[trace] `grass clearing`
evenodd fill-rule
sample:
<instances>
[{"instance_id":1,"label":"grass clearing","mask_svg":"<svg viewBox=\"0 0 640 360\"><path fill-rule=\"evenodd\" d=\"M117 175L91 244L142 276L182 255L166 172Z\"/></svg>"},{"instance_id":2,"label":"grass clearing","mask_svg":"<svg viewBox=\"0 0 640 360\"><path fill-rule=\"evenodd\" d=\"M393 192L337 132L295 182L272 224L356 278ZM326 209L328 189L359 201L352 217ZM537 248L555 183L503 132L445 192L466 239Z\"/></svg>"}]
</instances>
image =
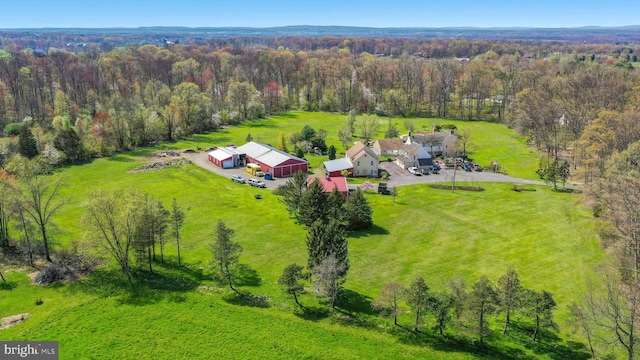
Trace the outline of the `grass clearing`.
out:
<instances>
[{"instance_id":1,"label":"grass clearing","mask_svg":"<svg viewBox=\"0 0 640 360\"><path fill-rule=\"evenodd\" d=\"M62 193L71 200L54 219L61 230L55 238L60 245L82 236L81 209L86 190L93 187L113 190L125 186L142 190L169 205L174 196L183 207L191 207L182 233L184 269L175 269L175 245L167 245L168 266L157 266L158 275L144 274L146 281L139 294L131 294L123 283L118 286L117 271L101 270L77 283L44 287L30 285L26 276L18 272L9 273L10 290L0 290L0 317L27 312L33 315L26 322L2 331L2 339L54 339L60 341L61 358L157 358L159 353L168 358L427 358L431 359L566 358L563 349L533 349L525 344L496 334L489 338L490 349L482 351L457 337L440 338L427 331L419 336L391 326L372 312L369 303L388 281L406 283L421 275L433 289L443 289L451 279L464 279L469 285L484 273L494 282L512 265L519 273L524 286L551 291L557 303L556 320L563 326L567 319L566 307L583 288L602 254L594 236L592 215L582 204L581 194L554 193L545 187L534 187L537 191L514 192L511 184L482 184L485 192L452 192L429 188L427 184L400 187L397 198L374 194L366 195L374 210L374 229L349 236L351 267L345 286L348 301L340 304L341 314L296 314L294 302L281 293L275 281L289 263L306 264L305 230L291 219L272 192L238 184L191 164L167 167L159 171L129 172L146 161L149 149L64 168L60 172L68 181ZM243 291L269 296L269 309L236 302L228 291L211 282L209 243L217 220L222 219L237 232L235 239L245 248L240 260L246 267ZM345 117L330 114L292 113L281 119L265 119L264 132L250 132L254 138L302 129L306 121L315 128L328 128ZM249 125L172 144L177 148L242 143ZM301 302L312 309L320 305L311 293L302 296ZM410 313L400 318L402 325L410 326ZM258 192L264 196L259 202L253 197ZM45 302L35 306L36 297ZM318 122L309 121L317 114ZM563 332L564 339L574 339Z\"/></svg>"}]
</instances>

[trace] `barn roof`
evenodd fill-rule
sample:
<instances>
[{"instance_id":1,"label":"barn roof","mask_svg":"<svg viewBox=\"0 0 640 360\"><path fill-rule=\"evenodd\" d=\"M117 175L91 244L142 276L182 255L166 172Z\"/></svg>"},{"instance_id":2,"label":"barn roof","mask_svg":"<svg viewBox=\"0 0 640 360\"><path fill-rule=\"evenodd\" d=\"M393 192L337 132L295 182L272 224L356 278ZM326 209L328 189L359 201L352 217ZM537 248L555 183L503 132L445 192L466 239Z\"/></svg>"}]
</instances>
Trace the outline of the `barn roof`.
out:
<instances>
[{"instance_id":1,"label":"barn roof","mask_svg":"<svg viewBox=\"0 0 640 360\"><path fill-rule=\"evenodd\" d=\"M404 147L404 143L401 139L397 138L399 139L380 139L376 140L381 150L385 151L394 150L399 150L403 148Z\"/></svg>"},{"instance_id":2,"label":"barn roof","mask_svg":"<svg viewBox=\"0 0 640 360\"><path fill-rule=\"evenodd\" d=\"M357 141L351 148L347 150L346 154L348 158L354 160L360 157L364 154L367 154L373 158L376 159L378 158L377 154L367 146L361 142Z\"/></svg>"},{"instance_id":3,"label":"barn roof","mask_svg":"<svg viewBox=\"0 0 640 360\"><path fill-rule=\"evenodd\" d=\"M324 164L325 169L329 172L340 171L349 169L353 168L353 165L345 158L341 158L337 159L328 161L325 161Z\"/></svg>"},{"instance_id":4,"label":"barn roof","mask_svg":"<svg viewBox=\"0 0 640 360\"><path fill-rule=\"evenodd\" d=\"M289 160L295 160L299 162L307 163L307 161L267 145L258 143L252 141L237 148L236 150L246 154L248 156L270 167L275 167Z\"/></svg>"},{"instance_id":5,"label":"barn roof","mask_svg":"<svg viewBox=\"0 0 640 360\"><path fill-rule=\"evenodd\" d=\"M329 178L308 178L308 185L310 185L316 181L320 181L323 186L325 192L332 192L335 187L342 193L348 193L348 186L347 181L345 177L331 177Z\"/></svg>"},{"instance_id":6,"label":"barn roof","mask_svg":"<svg viewBox=\"0 0 640 360\"><path fill-rule=\"evenodd\" d=\"M241 154L236 149L228 147L222 147L207 153L211 156L217 160L221 161L227 159L231 157L235 154Z\"/></svg>"}]
</instances>

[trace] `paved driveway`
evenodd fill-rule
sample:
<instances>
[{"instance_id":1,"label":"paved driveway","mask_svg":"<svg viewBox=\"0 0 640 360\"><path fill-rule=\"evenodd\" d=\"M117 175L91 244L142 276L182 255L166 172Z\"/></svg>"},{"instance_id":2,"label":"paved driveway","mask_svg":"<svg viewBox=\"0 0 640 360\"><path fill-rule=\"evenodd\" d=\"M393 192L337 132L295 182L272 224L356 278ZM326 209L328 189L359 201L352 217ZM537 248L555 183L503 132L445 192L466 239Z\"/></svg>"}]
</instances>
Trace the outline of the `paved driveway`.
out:
<instances>
[{"instance_id":1,"label":"paved driveway","mask_svg":"<svg viewBox=\"0 0 640 360\"><path fill-rule=\"evenodd\" d=\"M454 169L442 169L439 174L433 174L420 176L416 176L401 168L395 162L381 162L379 168L388 171L391 176L387 182L389 187L426 183L446 182L451 183L454 176ZM540 185L546 185L541 181L522 179L508 176L503 174L488 172L467 172L458 168L455 172L456 182L495 182ZM208 161L207 153L183 153L182 156L188 159L197 165L209 171L228 178L235 174L241 175L247 179L251 178L244 168L226 169L219 168ZM264 180L268 189L274 189L280 185L285 184L288 178L274 178L274 180ZM573 188L571 185L566 187Z\"/></svg>"},{"instance_id":2,"label":"paved driveway","mask_svg":"<svg viewBox=\"0 0 640 360\"><path fill-rule=\"evenodd\" d=\"M288 178L274 178L274 180L264 180L264 178L255 177L246 172L246 168L223 169L214 165L208 161L208 153L182 153L183 157L190 160L193 163L209 171L228 178L230 179L232 175L240 175L247 179L252 178L256 178L264 181L267 189L275 189L281 184L285 184Z\"/></svg>"}]
</instances>

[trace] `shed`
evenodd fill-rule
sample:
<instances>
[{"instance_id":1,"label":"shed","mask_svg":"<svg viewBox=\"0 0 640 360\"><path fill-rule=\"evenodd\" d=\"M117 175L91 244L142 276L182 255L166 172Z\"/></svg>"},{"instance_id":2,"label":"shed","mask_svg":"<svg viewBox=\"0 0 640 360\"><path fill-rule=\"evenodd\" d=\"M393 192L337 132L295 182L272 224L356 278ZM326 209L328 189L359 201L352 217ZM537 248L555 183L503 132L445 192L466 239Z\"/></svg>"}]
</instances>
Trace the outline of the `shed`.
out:
<instances>
[{"instance_id":1,"label":"shed","mask_svg":"<svg viewBox=\"0 0 640 360\"><path fill-rule=\"evenodd\" d=\"M230 147L222 147L208 153L208 160L218 167L225 168L231 168L239 166L241 152L239 152L235 149Z\"/></svg>"},{"instance_id":2,"label":"shed","mask_svg":"<svg viewBox=\"0 0 640 360\"><path fill-rule=\"evenodd\" d=\"M342 171L347 170L350 176L354 175L353 174L353 166L348 159L344 158L339 158L341 159L337 159L324 162L325 173L330 177L338 177L342 176Z\"/></svg>"}]
</instances>

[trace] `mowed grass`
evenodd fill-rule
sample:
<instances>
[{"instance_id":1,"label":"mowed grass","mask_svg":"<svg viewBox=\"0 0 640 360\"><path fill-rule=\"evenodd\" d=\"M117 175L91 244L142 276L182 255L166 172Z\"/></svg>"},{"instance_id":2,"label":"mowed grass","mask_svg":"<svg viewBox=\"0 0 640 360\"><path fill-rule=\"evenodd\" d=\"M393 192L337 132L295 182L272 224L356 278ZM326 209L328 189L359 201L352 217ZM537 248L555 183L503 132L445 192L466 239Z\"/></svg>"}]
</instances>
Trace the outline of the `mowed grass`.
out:
<instances>
[{"instance_id":1,"label":"mowed grass","mask_svg":"<svg viewBox=\"0 0 640 360\"><path fill-rule=\"evenodd\" d=\"M383 138L389 120L397 126L401 134L407 134L404 125L406 120L412 121L418 131L432 131L437 124L455 124L458 129L471 129L471 135L467 151L471 157L483 167L487 167L494 161L498 161L505 173L511 176L529 179L540 179L535 172L538 168L539 157L538 152L527 146L525 140L516 135L514 131L501 124L481 122L418 118L405 119L401 118L380 118L380 126L378 134L374 139ZM338 157L342 156L346 150L338 139L338 130L346 127L346 115L315 112L290 112L285 114L248 122L242 125L225 129L208 134L202 134L171 145L171 147L179 149L200 147L204 148L215 145L223 146L229 143L240 145L244 143L248 133L252 136L255 141L266 143L277 147L279 143L279 135L282 131L288 136L295 132L300 132L304 126L308 124L317 130L324 129L329 132L326 141L327 145L334 145L338 151ZM322 162L328 160L326 156L306 155L313 168L322 167ZM293 145L289 143L289 149L292 150ZM360 140L355 136L354 141Z\"/></svg>"},{"instance_id":2,"label":"mowed grass","mask_svg":"<svg viewBox=\"0 0 640 360\"><path fill-rule=\"evenodd\" d=\"M432 189L425 185L400 187L395 203L390 196L367 194L374 211L374 228L367 232L351 234L349 241L351 267L345 285L349 299L338 304L344 314L306 318L295 314L293 301L282 294L276 282L284 267L291 263L306 264L305 230L293 221L271 191L240 185L191 164L144 172L130 171L149 160L146 149L60 170L67 182L61 193L69 201L54 219L60 230L56 235L58 246L83 237L82 204L90 187L110 190L136 188L162 200L168 207L174 196L183 207L190 208L182 235L184 269L157 265L159 274L145 282L141 295L131 297L123 283L115 287L113 274L102 270L78 283L49 287L31 286L23 273L10 273L11 290L0 290L0 317L29 311L33 315L27 322L0 332L1 339L52 339L60 341L63 359L102 358L406 358L452 359L483 358L562 358L552 352L540 353L498 335L490 337L490 349L482 352L465 340L441 340L436 336L415 336L391 326L372 312L369 304L387 282L396 281L406 284L419 275L434 289L444 289L450 280L461 279L470 285L485 273L494 283L509 266L515 267L526 287L551 291L557 301L556 320L563 326L567 319L566 305L578 298L601 255L594 233L592 219L579 194L554 193L545 187L536 187L537 191L513 192L508 184L482 184L484 192L455 192ZM235 229L235 239L245 248L240 260L246 267L247 280L240 289L269 297L270 308L246 306L229 300L229 292L211 281L209 243L218 218ZM229 142L241 143L247 132L233 128L222 132L173 145L179 147L219 145ZM321 117L320 123L308 123L316 128L328 128L336 115L295 113L288 116ZM309 307L319 306L310 289L300 300ZM176 265L176 248L169 243L166 252L170 265ZM411 326L411 313L399 319L407 327ZM265 126L277 137L279 126ZM36 297L45 300L39 307L34 304ZM304 123L286 125L298 130ZM262 201L254 198L256 192L263 195ZM564 331L564 339L573 339Z\"/></svg>"}]
</instances>

